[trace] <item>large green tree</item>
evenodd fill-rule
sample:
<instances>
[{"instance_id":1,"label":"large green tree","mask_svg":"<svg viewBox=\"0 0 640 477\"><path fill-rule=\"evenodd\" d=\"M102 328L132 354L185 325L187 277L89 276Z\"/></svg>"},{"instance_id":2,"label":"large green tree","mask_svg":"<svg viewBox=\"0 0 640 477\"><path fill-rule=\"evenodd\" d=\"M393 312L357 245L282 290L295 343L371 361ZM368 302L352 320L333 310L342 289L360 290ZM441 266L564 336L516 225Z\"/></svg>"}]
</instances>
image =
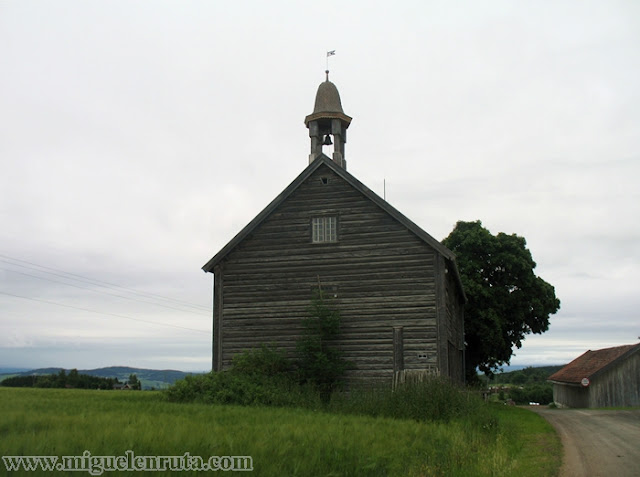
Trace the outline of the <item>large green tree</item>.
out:
<instances>
[{"instance_id":1,"label":"large green tree","mask_svg":"<svg viewBox=\"0 0 640 477\"><path fill-rule=\"evenodd\" d=\"M460 221L442 243L456 254L460 275L468 301L465 307L465 340L467 344L465 355L467 378L472 381L476 375L476 369L490 375L502 365L509 363L514 347L520 348L526 334L546 332L549 326L549 316L559 310L560 302L556 297L554 287L533 273L536 265L523 237L501 233L494 237L479 221L469 222Z\"/></svg>"}]
</instances>

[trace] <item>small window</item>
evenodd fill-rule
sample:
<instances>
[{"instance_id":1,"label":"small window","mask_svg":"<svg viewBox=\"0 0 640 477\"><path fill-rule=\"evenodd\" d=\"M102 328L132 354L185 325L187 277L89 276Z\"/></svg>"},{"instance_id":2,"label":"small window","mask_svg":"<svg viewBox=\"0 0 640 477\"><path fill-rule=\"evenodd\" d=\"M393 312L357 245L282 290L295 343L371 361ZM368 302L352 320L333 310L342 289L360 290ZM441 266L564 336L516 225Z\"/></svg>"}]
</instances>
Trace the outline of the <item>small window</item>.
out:
<instances>
[{"instance_id":1,"label":"small window","mask_svg":"<svg viewBox=\"0 0 640 477\"><path fill-rule=\"evenodd\" d=\"M329 178L327 177L321 177L321 182L323 185L327 185L329 182Z\"/></svg>"},{"instance_id":2,"label":"small window","mask_svg":"<svg viewBox=\"0 0 640 477\"><path fill-rule=\"evenodd\" d=\"M337 242L337 217L314 217L312 220L312 243Z\"/></svg>"},{"instance_id":3,"label":"small window","mask_svg":"<svg viewBox=\"0 0 640 477\"><path fill-rule=\"evenodd\" d=\"M322 283L319 289L317 284L311 288L311 295L317 294L320 290L323 298L338 298L338 285L332 284L328 284Z\"/></svg>"}]
</instances>

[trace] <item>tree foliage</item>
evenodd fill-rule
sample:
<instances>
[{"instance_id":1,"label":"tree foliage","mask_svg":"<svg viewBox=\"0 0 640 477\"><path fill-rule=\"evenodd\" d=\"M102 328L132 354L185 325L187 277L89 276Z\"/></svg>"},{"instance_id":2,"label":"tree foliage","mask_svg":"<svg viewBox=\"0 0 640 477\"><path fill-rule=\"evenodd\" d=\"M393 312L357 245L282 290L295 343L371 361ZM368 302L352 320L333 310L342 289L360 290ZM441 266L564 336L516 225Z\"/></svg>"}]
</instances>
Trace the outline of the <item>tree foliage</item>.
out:
<instances>
[{"instance_id":1,"label":"tree foliage","mask_svg":"<svg viewBox=\"0 0 640 477\"><path fill-rule=\"evenodd\" d=\"M323 399L328 399L334 389L340 384L345 373L351 364L344 359L343 354L335 345L335 341L340 332L340 324L341 318L338 310L330 306L321 289L313 297L309 312L309 316L302 321L304 329L303 335L297 343L297 350L299 355L298 368L301 383L311 383L317 386Z\"/></svg>"},{"instance_id":2,"label":"tree foliage","mask_svg":"<svg viewBox=\"0 0 640 477\"><path fill-rule=\"evenodd\" d=\"M564 367L563 365L553 365L551 366L545 366L527 367L520 370L516 370L507 372L502 372L494 374L491 380L491 384L535 384L546 383L550 376Z\"/></svg>"},{"instance_id":3,"label":"tree foliage","mask_svg":"<svg viewBox=\"0 0 640 477\"><path fill-rule=\"evenodd\" d=\"M138 379L136 374L130 374L129 378L127 382L132 390L141 390L142 384L139 379Z\"/></svg>"},{"instance_id":4,"label":"tree foliage","mask_svg":"<svg viewBox=\"0 0 640 477\"><path fill-rule=\"evenodd\" d=\"M553 402L553 389L551 383L539 383L537 384L528 384L522 387L515 386L508 389L508 393L510 398L518 405L526 404L533 402L544 405L546 405Z\"/></svg>"},{"instance_id":5,"label":"tree foliage","mask_svg":"<svg viewBox=\"0 0 640 477\"><path fill-rule=\"evenodd\" d=\"M532 333L540 334L548 329L550 315L556 313L560 307L560 301L556 298L554 287L533 273L536 265L523 237L501 233L494 237L479 221L469 222L460 221L442 243L456 254L461 278L468 300L465 310L466 369L468 378L473 378L478 368L489 376L503 364L508 364L513 353L513 347L520 348L526 335Z\"/></svg>"}]
</instances>

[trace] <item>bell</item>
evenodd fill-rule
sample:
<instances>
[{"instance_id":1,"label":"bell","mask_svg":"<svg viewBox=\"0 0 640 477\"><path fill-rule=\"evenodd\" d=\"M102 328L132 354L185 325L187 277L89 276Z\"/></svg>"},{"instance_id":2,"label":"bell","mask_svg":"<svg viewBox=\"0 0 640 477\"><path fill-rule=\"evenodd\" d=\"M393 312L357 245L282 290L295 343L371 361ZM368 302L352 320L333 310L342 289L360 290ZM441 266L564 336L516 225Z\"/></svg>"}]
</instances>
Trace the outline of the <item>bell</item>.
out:
<instances>
[{"instance_id":1,"label":"bell","mask_svg":"<svg viewBox=\"0 0 640 477\"><path fill-rule=\"evenodd\" d=\"M331 145L333 144L331 138L329 134L327 134L324 139L323 145Z\"/></svg>"}]
</instances>

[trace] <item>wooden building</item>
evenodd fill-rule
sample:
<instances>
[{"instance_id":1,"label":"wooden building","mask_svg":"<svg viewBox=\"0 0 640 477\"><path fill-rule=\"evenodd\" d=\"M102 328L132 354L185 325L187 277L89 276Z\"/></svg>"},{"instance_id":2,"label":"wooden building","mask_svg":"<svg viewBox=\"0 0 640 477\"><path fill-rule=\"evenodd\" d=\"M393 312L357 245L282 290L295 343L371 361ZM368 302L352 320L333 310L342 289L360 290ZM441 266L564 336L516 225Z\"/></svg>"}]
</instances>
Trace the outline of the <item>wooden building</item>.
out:
<instances>
[{"instance_id":1,"label":"wooden building","mask_svg":"<svg viewBox=\"0 0 640 477\"><path fill-rule=\"evenodd\" d=\"M555 404L560 407L583 408L629 406L640 406L640 344L621 346L586 352L548 378L553 384L553 395Z\"/></svg>"},{"instance_id":2,"label":"wooden building","mask_svg":"<svg viewBox=\"0 0 640 477\"><path fill-rule=\"evenodd\" d=\"M348 372L347 380L389 380L412 373L430 373L448 376L459 383L464 380L464 340L463 307L465 298L453 253L369 189L346 170L345 150L346 132L352 119L343 112L337 88L331 81L327 78L318 88L314 112L305 119L311 141L309 164L281 193L227 244L204 265L203 270L214 274L213 371L229 369L233 355L265 343L272 343L294 355L296 343L302 332L301 319L307 315L313 292L319 286L332 297L332 303L341 313L341 334L337 343L355 367ZM323 146L334 144L332 158L323 153Z\"/></svg>"}]
</instances>

